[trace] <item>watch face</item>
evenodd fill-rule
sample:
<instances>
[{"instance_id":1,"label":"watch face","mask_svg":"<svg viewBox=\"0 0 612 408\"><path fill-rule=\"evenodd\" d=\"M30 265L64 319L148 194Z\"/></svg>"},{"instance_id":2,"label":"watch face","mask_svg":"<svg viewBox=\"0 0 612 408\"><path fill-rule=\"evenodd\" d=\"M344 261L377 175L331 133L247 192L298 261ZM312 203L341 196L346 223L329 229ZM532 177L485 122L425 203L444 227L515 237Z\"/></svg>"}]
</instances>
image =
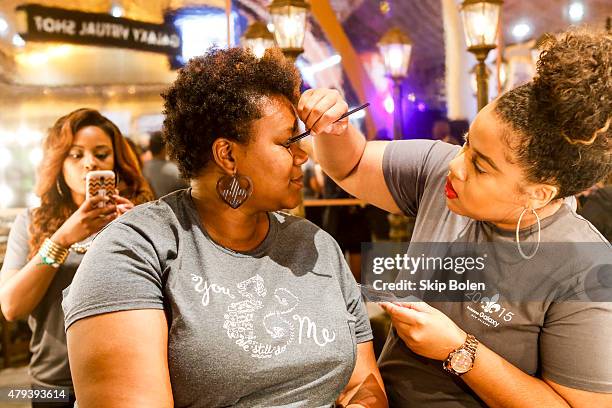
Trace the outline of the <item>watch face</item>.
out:
<instances>
[{"instance_id":1,"label":"watch face","mask_svg":"<svg viewBox=\"0 0 612 408\"><path fill-rule=\"evenodd\" d=\"M471 369L473 363L473 359L470 353L466 350L460 350L455 352L451 358L450 363L452 369L461 374L465 373Z\"/></svg>"}]
</instances>

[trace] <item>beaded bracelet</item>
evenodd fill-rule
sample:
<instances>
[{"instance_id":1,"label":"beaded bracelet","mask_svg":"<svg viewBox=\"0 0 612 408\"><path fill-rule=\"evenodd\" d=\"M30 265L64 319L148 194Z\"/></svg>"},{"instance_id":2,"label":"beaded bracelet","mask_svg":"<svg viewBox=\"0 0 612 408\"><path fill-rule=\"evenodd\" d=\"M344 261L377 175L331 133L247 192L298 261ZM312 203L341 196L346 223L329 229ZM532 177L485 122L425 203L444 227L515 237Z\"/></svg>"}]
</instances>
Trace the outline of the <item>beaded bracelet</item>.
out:
<instances>
[{"instance_id":1,"label":"beaded bracelet","mask_svg":"<svg viewBox=\"0 0 612 408\"><path fill-rule=\"evenodd\" d=\"M54 242L50 239L46 238L41 247L38 253L42 259L42 264L49 265L55 268L59 268L62 263L64 262L68 255L69 251L68 249Z\"/></svg>"}]
</instances>

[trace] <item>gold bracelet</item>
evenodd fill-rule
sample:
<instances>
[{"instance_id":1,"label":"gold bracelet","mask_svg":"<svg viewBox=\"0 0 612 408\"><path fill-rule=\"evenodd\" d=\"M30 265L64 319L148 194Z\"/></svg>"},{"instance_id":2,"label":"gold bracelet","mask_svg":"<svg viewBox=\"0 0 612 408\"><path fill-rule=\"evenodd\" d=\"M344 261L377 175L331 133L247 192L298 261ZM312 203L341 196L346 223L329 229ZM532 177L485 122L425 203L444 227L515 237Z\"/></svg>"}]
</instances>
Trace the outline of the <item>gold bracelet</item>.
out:
<instances>
[{"instance_id":1,"label":"gold bracelet","mask_svg":"<svg viewBox=\"0 0 612 408\"><path fill-rule=\"evenodd\" d=\"M55 268L59 268L59 267L66 259L70 250L54 242L50 238L46 238L38 252L42 259L44 265L50 265Z\"/></svg>"}]
</instances>

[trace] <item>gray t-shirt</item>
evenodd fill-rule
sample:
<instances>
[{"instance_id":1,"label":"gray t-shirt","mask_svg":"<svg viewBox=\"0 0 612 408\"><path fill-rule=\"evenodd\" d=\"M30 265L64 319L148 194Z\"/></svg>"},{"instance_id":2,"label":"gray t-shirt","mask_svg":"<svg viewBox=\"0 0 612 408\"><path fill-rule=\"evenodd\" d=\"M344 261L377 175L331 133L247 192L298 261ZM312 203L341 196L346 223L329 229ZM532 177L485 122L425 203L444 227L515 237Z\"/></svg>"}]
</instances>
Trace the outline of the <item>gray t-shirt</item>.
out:
<instances>
[{"instance_id":1,"label":"gray t-shirt","mask_svg":"<svg viewBox=\"0 0 612 408\"><path fill-rule=\"evenodd\" d=\"M189 190L181 190L152 203L141 205L110 224L98 235L83 261L70 288L65 292L63 304L67 328L76 321L89 316L123 310L142 309L165 309L169 326L168 349L169 371L176 407L212 407L233 405L246 407L297 406L309 407L330 406L348 382L355 364L357 343L368 341L372 338L369 322L358 288L337 244L329 235L308 221L281 213L269 213L269 233L257 249L247 253L234 252L213 242L201 224Z\"/></svg>"},{"instance_id":2,"label":"gray t-shirt","mask_svg":"<svg viewBox=\"0 0 612 408\"><path fill-rule=\"evenodd\" d=\"M61 308L62 292L71 282L83 255L70 252L67 258L57 271L48 289L41 300L28 317L28 323L32 333L30 344L30 349L32 356L29 367L30 376L35 384L49 387L55 386L72 387L71 378L66 346L66 340L64 326L64 316ZM7 247L1 274L5 273L10 270L20 269L28 263L29 239L30 212L26 211L16 217L11 229L8 240ZM89 238L81 243L88 242Z\"/></svg>"},{"instance_id":3,"label":"gray t-shirt","mask_svg":"<svg viewBox=\"0 0 612 408\"><path fill-rule=\"evenodd\" d=\"M546 260L535 258L531 261L522 260L517 250L513 254L514 258L500 275L491 279L496 285L485 293L466 292L465 301L430 303L447 315L465 331L473 334L485 345L528 374L542 376L568 387L597 392L612 392L612 303L559 301L559 287L580 293L590 281L584 273L595 260L575 247L566 243L593 243L604 248L607 260L611 247L589 222L577 215L571 207L571 201L566 200L561 209L541 222L541 242L546 243L563 243L568 250ZM447 208L444 190L450 160L457 154L459 147L440 142L419 140L391 142L384 152L383 170L386 183L396 203L405 214L417 216L411 243L458 242L514 244L514 232L504 231L487 222L478 221L453 213ZM445 372L440 361L423 358L410 351L392 329L378 362L392 407L477 407L485 405L461 379ZM538 262L559 265L552 279L533 280L535 271L530 267ZM530 286L537 288L541 301L534 299L528 302L518 300ZM535 227L521 230L521 239L532 243L535 239ZM483 304L486 296L490 304Z\"/></svg>"}]
</instances>

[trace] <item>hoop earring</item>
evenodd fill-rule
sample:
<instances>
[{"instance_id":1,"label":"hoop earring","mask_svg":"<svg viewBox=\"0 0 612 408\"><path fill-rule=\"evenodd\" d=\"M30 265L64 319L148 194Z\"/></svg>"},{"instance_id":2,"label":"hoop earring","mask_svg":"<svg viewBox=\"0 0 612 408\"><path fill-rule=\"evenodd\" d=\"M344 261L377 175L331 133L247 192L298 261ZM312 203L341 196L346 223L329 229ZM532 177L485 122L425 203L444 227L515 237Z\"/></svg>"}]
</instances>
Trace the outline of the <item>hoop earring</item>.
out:
<instances>
[{"instance_id":1,"label":"hoop earring","mask_svg":"<svg viewBox=\"0 0 612 408\"><path fill-rule=\"evenodd\" d=\"M237 209L239 207L251 196L253 189L252 181L249 177L238 175L235 170L232 176L226 175L219 179L216 185L216 190L222 200L233 209Z\"/></svg>"},{"instance_id":2,"label":"hoop earring","mask_svg":"<svg viewBox=\"0 0 612 408\"><path fill-rule=\"evenodd\" d=\"M535 215L537 222L538 229L537 236L537 244L535 250L531 255L527 256L522 250L520 243L519 232L520 228L520 224L524 215L528 208L525 208L520 215L517 223L516 232L516 237L517 247L520 254L526 261L534 257L537 252L539 248L541 237L541 228L540 219L537 213L534 209L530 208L528 209Z\"/></svg>"},{"instance_id":3,"label":"hoop earring","mask_svg":"<svg viewBox=\"0 0 612 408\"><path fill-rule=\"evenodd\" d=\"M56 188L59 195L59 196L63 198L64 196L63 192L60 185L59 178L56 178Z\"/></svg>"}]
</instances>

